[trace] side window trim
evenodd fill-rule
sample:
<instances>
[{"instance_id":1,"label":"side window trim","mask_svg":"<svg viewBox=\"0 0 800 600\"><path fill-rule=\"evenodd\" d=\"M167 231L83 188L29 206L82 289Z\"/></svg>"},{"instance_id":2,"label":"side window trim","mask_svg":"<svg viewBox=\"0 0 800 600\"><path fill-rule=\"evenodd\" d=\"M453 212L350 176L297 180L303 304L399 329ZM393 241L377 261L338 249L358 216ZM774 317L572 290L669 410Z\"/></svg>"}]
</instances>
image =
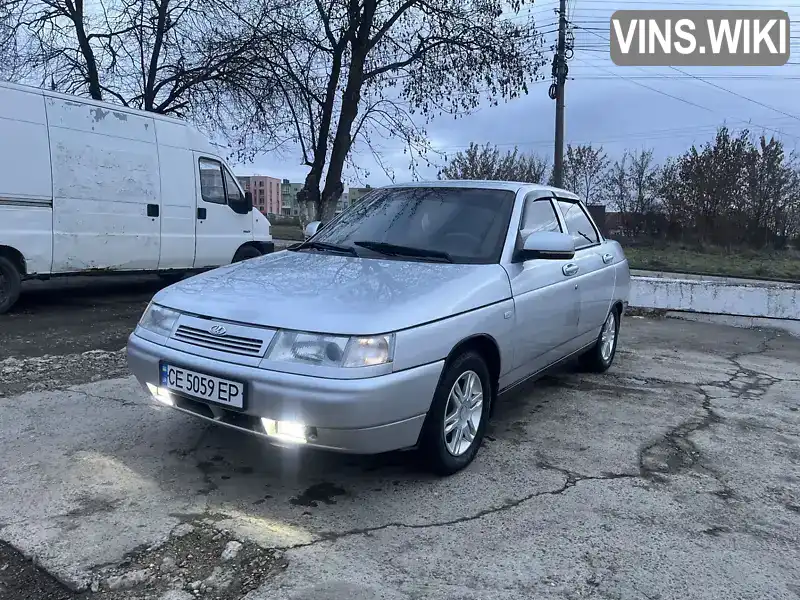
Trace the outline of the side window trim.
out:
<instances>
[{"instance_id":1,"label":"side window trim","mask_svg":"<svg viewBox=\"0 0 800 600\"><path fill-rule=\"evenodd\" d=\"M555 216L561 232L565 232L565 223L555 202L556 198L551 195L541 195L541 192L534 191L525 196L516 231L521 232L526 216L527 209L529 203L548 201Z\"/></svg>"},{"instance_id":2,"label":"side window trim","mask_svg":"<svg viewBox=\"0 0 800 600\"><path fill-rule=\"evenodd\" d=\"M198 174L202 169L201 165L203 161L216 164L219 168L224 198L224 203L215 202L212 200L207 200L203 194L202 185L202 178L200 178L201 195L201 199L205 202L218 205L228 205L228 197L224 171L224 166L219 159L202 155L198 157Z\"/></svg>"},{"instance_id":3,"label":"side window trim","mask_svg":"<svg viewBox=\"0 0 800 600\"><path fill-rule=\"evenodd\" d=\"M577 200L554 195L553 199L557 205L561 202L577 205L586 217L596 236L598 241L593 243L579 246L576 246L576 251L580 251L598 246L603 242L603 238L600 232L588 211L580 200ZM570 233L566 224L566 217L561 210L561 206L557 206L558 213L566 233Z\"/></svg>"},{"instance_id":4,"label":"side window trim","mask_svg":"<svg viewBox=\"0 0 800 600\"><path fill-rule=\"evenodd\" d=\"M223 174L223 182L225 193L226 205L229 205L229 195L227 182L229 177L233 181L236 188L241 197L241 198L245 198L244 192L239 185L238 181L225 164L220 161L219 160Z\"/></svg>"}]
</instances>

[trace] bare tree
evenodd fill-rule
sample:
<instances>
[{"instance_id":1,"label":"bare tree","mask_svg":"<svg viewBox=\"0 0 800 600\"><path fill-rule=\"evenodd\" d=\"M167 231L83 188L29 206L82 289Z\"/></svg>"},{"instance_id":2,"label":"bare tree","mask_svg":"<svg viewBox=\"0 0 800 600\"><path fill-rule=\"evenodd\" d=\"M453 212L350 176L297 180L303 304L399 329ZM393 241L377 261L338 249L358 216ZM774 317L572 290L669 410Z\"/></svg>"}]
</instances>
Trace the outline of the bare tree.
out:
<instances>
[{"instance_id":1,"label":"bare tree","mask_svg":"<svg viewBox=\"0 0 800 600\"><path fill-rule=\"evenodd\" d=\"M564 182L566 187L584 198L587 204L594 204L602 200L603 194L601 185L605 177L609 163L609 159L602 147L594 148L591 144L573 146L569 144L565 155L564 168Z\"/></svg>"},{"instance_id":2,"label":"bare tree","mask_svg":"<svg viewBox=\"0 0 800 600\"><path fill-rule=\"evenodd\" d=\"M463 152L458 152L439 173L440 179L473 179L514 181L536 183L544 183L548 169L548 162L538 155L522 153L516 148L503 154L494 146L487 144L483 146L473 143Z\"/></svg>"},{"instance_id":3,"label":"bare tree","mask_svg":"<svg viewBox=\"0 0 800 600\"><path fill-rule=\"evenodd\" d=\"M243 2L227 8L212 0L57 0L11 0L5 19L5 37L14 47L6 51L15 58L14 79L46 86L52 89L114 102L140 109L190 118L197 123L226 134L255 115L269 114L272 120L261 119L260 123L269 138L275 139L286 126L278 121L283 114L277 95L264 92L273 90L273 70L266 69L261 39L267 36L276 49L281 35L268 25L268 12L254 15L250 27L244 27L234 11L252 8ZM280 0L273 2L275 12L281 8Z\"/></svg>"},{"instance_id":4,"label":"bare tree","mask_svg":"<svg viewBox=\"0 0 800 600\"><path fill-rule=\"evenodd\" d=\"M439 114L462 115L476 108L482 98L490 97L492 102L524 93L544 61L539 51L541 41L532 23L504 18L505 3L498 0L362 0L306 0L296 5L295 15L286 26L293 40L291 53L273 66L282 74L282 90L295 123L295 132L309 172L297 199L324 221L331 217L343 188L343 170L354 144L360 142L380 156L379 139L393 139L404 144L413 168L429 147L423 124Z\"/></svg>"}]
</instances>

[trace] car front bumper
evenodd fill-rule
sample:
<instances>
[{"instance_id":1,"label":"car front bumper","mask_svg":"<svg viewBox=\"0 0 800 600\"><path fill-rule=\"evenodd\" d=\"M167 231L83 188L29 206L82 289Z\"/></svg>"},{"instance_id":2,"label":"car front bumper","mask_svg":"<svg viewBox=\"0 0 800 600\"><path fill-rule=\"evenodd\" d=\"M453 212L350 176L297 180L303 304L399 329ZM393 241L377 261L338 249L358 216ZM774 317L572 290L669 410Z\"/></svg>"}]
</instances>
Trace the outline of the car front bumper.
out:
<instances>
[{"instance_id":1,"label":"car front bumper","mask_svg":"<svg viewBox=\"0 0 800 600\"><path fill-rule=\"evenodd\" d=\"M128 340L127 352L130 369L146 390L148 383L158 387L160 363L164 361L210 375L244 382L247 387L244 410L240 410L179 396L174 396L174 408L213 422L264 437L276 445L287 445L285 440L267 435L260 418L303 423L314 431L303 446L360 454L373 454L412 447L416 444L443 367L442 361L380 376L357 379L336 379L313 377L269 370L216 360L173 349L142 338L133 333Z\"/></svg>"}]
</instances>

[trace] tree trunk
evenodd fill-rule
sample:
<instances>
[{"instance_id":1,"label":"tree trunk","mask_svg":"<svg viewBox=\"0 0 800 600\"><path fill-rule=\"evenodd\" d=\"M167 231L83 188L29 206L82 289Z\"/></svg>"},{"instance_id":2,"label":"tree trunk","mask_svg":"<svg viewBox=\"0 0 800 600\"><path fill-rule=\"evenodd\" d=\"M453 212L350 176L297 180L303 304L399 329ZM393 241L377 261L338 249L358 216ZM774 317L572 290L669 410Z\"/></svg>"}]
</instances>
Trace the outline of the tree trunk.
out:
<instances>
[{"instance_id":1,"label":"tree trunk","mask_svg":"<svg viewBox=\"0 0 800 600\"><path fill-rule=\"evenodd\" d=\"M102 92L99 81L99 75L95 57L86 33L85 31L83 17L83 4L82 0L78 0L75 4L75 9L70 17L73 23L80 51L82 54L86 63L87 73L87 82L91 98L97 100L102 100Z\"/></svg>"},{"instance_id":2,"label":"tree trunk","mask_svg":"<svg viewBox=\"0 0 800 600\"><path fill-rule=\"evenodd\" d=\"M328 219L334 215L337 203L343 192L342 175L345 161L352 145L352 128L358 113L362 87L364 82L364 66L369 47L369 37L375 16L376 0L365 0L357 34L351 45L351 61L346 86L342 98L342 102L324 188L320 200L323 218Z\"/></svg>"},{"instance_id":3,"label":"tree trunk","mask_svg":"<svg viewBox=\"0 0 800 600\"><path fill-rule=\"evenodd\" d=\"M336 93L341 72L342 56L346 46L346 40L343 39L333 50L332 65L321 114L319 132L313 150L313 157L310 171L306 177L303 188L297 193L297 200L300 210L301 223L304 228L309 221L320 220L326 221L324 211L320 210L321 202L320 184L327 157L328 142Z\"/></svg>"},{"instance_id":4,"label":"tree trunk","mask_svg":"<svg viewBox=\"0 0 800 600\"><path fill-rule=\"evenodd\" d=\"M169 0L164 0L156 6L158 15L154 43L149 65L145 77L144 100L144 109L148 111L153 111L155 106L155 82L158 70L158 64L162 46L167 26L166 21L168 10Z\"/></svg>"}]
</instances>

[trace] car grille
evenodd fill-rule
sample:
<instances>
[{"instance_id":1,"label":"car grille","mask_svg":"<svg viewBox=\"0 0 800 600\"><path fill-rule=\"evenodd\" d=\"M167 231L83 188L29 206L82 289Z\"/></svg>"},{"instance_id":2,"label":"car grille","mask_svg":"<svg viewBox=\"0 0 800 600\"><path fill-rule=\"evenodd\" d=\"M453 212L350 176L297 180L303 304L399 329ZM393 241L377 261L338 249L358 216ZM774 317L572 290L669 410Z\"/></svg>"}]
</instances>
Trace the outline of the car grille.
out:
<instances>
[{"instance_id":1,"label":"car grille","mask_svg":"<svg viewBox=\"0 0 800 600\"><path fill-rule=\"evenodd\" d=\"M181 324L171 338L175 340L196 346L223 352L249 356L260 356L263 344L263 340L255 338L244 337L227 334L223 336L217 336L205 330Z\"/></svg>"}]
</instances>

